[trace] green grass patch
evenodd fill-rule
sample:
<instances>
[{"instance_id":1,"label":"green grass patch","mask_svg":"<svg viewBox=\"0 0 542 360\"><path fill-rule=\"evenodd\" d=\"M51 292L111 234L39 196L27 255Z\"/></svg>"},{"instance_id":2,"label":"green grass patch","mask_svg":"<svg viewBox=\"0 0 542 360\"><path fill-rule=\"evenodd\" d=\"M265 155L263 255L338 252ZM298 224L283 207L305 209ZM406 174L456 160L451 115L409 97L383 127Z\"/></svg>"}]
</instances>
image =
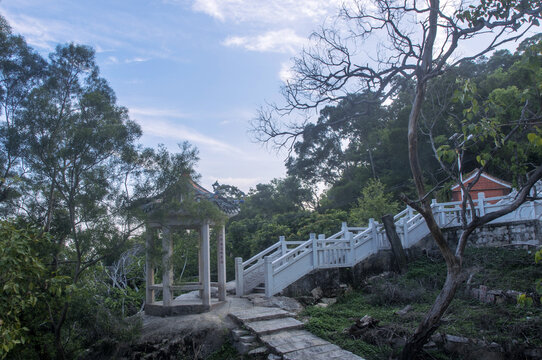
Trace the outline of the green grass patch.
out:
<instances>
[{"instance_id":1,"label":"green grass patch","mask_svg":"<svg viewBox=\"0 0 542 360\"><path fill-rule=\"evenodd\" d=\"M385 277L375 278L362 288L350 292L340 297L336 303L325 308L315 307L307 307L301 315L307 319L306 329L322 338L369 360L386 359L395 354L390 346L378 346L354 339L348 333L348 329L360 318L367 315L379 320L381 326L388 326L406 334L412 333L432 304L444 282L446 274L446 268L443 260L424 257L410 263L408 271L403 275L391 274ZM542 315L540 306L519 307L515 304L485 304L467 295L464 286L458 290L455 298L443 317L443 323L437 332L496 342L505 345L514 340L521 344L532 346L542 346ZM542 277L542 266L534 264L534 254L524 250L490 248L468 249L464 260L465 268L475 271L471 286L483 284L492 289L527 291L533 291L537 279ZM407 305L412 305L412 310L403 317L393 314ZM428 354L427 358L448 359L447 355L439 352Z\"/></svg>"}]
</instances>

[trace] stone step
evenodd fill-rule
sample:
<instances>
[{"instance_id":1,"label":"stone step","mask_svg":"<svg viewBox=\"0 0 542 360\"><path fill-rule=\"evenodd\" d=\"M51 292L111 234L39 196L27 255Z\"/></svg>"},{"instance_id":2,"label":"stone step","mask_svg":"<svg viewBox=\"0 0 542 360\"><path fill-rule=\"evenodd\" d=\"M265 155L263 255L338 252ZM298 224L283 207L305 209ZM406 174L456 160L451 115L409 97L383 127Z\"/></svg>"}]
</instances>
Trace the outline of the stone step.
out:
<instances>
[{"instance_id":1,"label":"stone step","mask_svg":"<svg viewBox=\"0 0 542 360\"><path fill-rule=\"evenodd\" d=\"M229 316L241 323L266 320L276 319L290 317L292 316L292 314L282 309L277 308L263 307L254 307L249 309L238 311L230 312Z\"/></svg>"},{"instance_id":2,"label":"stone step","mask_svg":"<svg viewBox=\"0 0 542 360\"><path fill-rule=\"evenodd\" d=\"M265 287L255 287L252 291L253 293L257 293L264 294L265 292Z\"/></svg>"},{"instance_id":3,"label":"stone step","mask_svg":"<svg viewBox=\"0 0 542 360\"><path fill-rule=\"evenodd\" d=\"M277 332L282 332L286 330L299 329L305 325L303 323L291 317L285 318L278 318L267 320L245 322L245 327L252 331L261 337L261 336Z\"/></svg>"},{"instance_id":4,"label":"stone step","mask_svg":"<svg viewBox=\"0 0 542 360\"><path fill-rule=\"evenodd\" d=\"M234 341L239 341L241 337L251 334L246 330L242 329L232 329L231 332L232 336Z\"/></svg>"},{"instance_id":5,"label":"stone step","mask_svg":"<svg viewBox=\"0 0 542 360\"><path fill-rule=\"evenodd\" d=\"M330 344L330 343L304 330L292 330L288 331L282 331L260 337L261 341L279 354L284 354L316 346Z\"/></svg>"},{"instance_id":6,"label":"stone step","mask_svg":"<svg viewBox=\"0 0 542 360\"><path fill-rule=\"evenodd\" d=\"M255 307L244 310L230 313L229 316L245 326L248 330L257 335L259 339L265 346L258 345L254 335L248 335L242 330L235 330L233 335L237 340L234 345L240 354L263 355L270 349L278 355L270 354L268 358L277 357L288 360L365 360L302 329L303 323L291 317L290 313L279 308Z\"/></svg>"},{"instance_id":7,"label":"stone step","mask_svg":"<svg viewBox=\"0 0 542 360\"><path fill-rule=\"evenodd\" d=\"M283 355L283 360L353 360L364 360L364 359L333 344L327 344L323 345L319 345L306 348L290 352Z\"/></svg>"}]
</instances>

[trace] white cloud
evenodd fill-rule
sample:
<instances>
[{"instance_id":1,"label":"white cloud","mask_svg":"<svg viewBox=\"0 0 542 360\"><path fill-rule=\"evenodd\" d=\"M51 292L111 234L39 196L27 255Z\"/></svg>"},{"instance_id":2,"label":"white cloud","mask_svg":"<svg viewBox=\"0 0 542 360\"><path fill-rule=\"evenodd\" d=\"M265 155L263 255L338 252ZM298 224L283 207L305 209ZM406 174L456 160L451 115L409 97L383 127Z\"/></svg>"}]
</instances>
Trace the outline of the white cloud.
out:
<instances>
[{"instance_id":1,"label":"white cloud","mask_svg":"<svg viewBox=\"0 0 542 360\"><path fill-rule=\"evenodd\" d=\"M244 156L244 152L237 148L231 145L203 134L195 130L182 125L172 123L168 121L153 119L154 116L159 116L154 113L150 116L139 116L136 120L140 125L145 135L150 135L176 141L187 141L196 145L199 147L216 152L229 154L234 153ZM133 111L130 112L137 113Z\"/></svg>"},{"instance_id":2,"label":"white cloud","mask_svg":"<svg viewBox=\"0 0 542 360\"><path fill-rule=\"evenodd\" d=\"M344 0L305 0L301 1L297 0L195 0L192 7L196 11L205 13L221 21L248 22L274 24L296 21L301 19L316 20L320 20L327 15L334 11Z\"/></svg>"},{"instance_id":3,"label":"white cloud","mask_svg":"<svg viewBox=\"0 0 542 360\"><path fill-rule=\"evenodd\" d=\"M189 117L189 115L180 111L173 109L152 108L148 108L130 107L129 110L131 115L138 117L149 117L153 118L160 117L164 117L180 119Z\"/></svg>"},{"instance_id":4,"label":"white cloud","mask_svg":"<svg viewBox=\"0 0 542 360\"><path fill-rule=\"evenodd\" d=\"M279 77L282 82L286 83L293 78L294 74L292 70L292 64L289 62L285 62L281 64L281 68L279 72Z\"/></svg>"},{"instance_id":5,"label":"white cloud","mask_svg":"<svg viewBox=\"0 0 542 360\"><path fill-rule=\"evenodd\" d=\"M67 28L61 23L53 21L47 22L42 21L33 17L19 14L15 15L3 10L5 16L8 20L14 32L22 34L29 45L50 51L54 48L54 44L59 43L61 38L60 34L68 33Z\"/></svg>"},{"instance_id":6,"label":"white cloud","mask_svg":"<svg viewBox=\"0 0 542 360\"><path fill-rule=\"evenodd\" d=\"M269 31L263 34L255 36L236 36L228 37L223 43L223 45L233 47L242 47L249 51L266 52L295 53L300 49L307 40L307 39L297 35L293 29L283 29L276 31Z\"/></svg>"},{"instance_id":7,"label":"white cloud","mask_svg":"<svg viewBox=\"0 0 542 360\"><path fill-rule=\"evenodd\" d=\"M113 56L109 56L107 59L107 62L111 64L115 64L119 63L119 61L117 57Z\"/></svg>"},{"instance_id":8,"label":"white cloud","mask_svg":"<svg viewBox=\"0 0 542 360\"><path fill-rule=\"evenodd\" d=\"M126 58L125 63L134 63L145 62L150 60L149 58L135 57L136 58L127 59Z\"/></svg>"}]
</instances>

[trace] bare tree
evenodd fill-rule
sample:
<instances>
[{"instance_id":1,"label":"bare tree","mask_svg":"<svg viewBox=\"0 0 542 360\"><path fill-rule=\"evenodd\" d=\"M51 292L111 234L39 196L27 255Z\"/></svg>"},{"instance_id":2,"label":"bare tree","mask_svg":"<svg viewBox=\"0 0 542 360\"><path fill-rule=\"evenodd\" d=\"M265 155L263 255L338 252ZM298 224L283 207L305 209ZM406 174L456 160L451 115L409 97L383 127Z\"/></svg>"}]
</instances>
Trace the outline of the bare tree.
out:
<instances>
[{"instance_id":1,"label":"bare tree","mask_svg":"<svg viewBox=\"0 0 542 360\"><path fill-rule=\"evenodd\" d=\"M296 110L310 111L345 98L350 93L364 93L373 95L368 101L382 102L393 99L404 81L414 82L415 86L408 126L408 148L410 165L418 199L403 199L423 216L447 265L447 274L445 283L435 302L403 349L401 359L413 359L435 330L464 278L462 266L463 253L469 236L476 228L516 209L528 199L532 187L542 176L542 165L538 163L518 192L514 201L500 210L478 217L474 211L470 222L464 217L463 231L455 250L448 245L433 215L418 155L418 136L422 107L425 101L428 82L441 76L450 69L464 62L478 58L507 43L519 40L540 23L542 5L538 0L486 1L458 1L442 2L438 0L377 0L373 2L355 0L342 7L340 15L331 26L326 26L312 36L313 44L294 60L294 76L282 89L285 105L273 105L261 111L252 126L258 140L278 146L291 146L303 132L307 119L297 122L293 118ZM467 209L467 202L473 210L473 202L469 195L468 188L464 188L463 209Z\"/></svg>"}]
</instances>

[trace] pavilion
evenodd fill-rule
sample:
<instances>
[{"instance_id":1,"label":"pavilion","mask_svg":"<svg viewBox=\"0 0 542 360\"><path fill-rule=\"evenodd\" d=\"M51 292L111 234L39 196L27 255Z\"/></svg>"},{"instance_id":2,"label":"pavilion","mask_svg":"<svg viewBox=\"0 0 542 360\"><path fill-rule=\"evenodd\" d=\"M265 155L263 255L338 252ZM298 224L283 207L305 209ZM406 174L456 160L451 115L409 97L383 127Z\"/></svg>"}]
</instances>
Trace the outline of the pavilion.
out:
<instances>
[{"instance_id":1,"label":"pavilion","mask_svg":"<svg viewBox=\"0 0 542 360\"><path fill-rule=\"evenodd\" d=\"M233 200L227 198L219 192L212 193L196 183L189 177L182 176L183 185L152 199L140 207L146 215L146 293L145 314L157 316L167 316L206 312L226 299L225 224L225 219L238 213L238 204ZM172 232L186 229L199 231L199 282L174 285L172 257L173 253L173 247ZM210 227L217 227L217 283L211 283L210 270ZM162 268L162 283L155 285L155 266L152 254L158 239L161 234L162 250L161 256ZM175 300L174 291L187 291L199 290L199 298L193 298L186 300ZM218 299L211 299L211 285L218 287ZM156 301L155 291L162 291L162 301Z\"/></svg>"}]
</instances>

